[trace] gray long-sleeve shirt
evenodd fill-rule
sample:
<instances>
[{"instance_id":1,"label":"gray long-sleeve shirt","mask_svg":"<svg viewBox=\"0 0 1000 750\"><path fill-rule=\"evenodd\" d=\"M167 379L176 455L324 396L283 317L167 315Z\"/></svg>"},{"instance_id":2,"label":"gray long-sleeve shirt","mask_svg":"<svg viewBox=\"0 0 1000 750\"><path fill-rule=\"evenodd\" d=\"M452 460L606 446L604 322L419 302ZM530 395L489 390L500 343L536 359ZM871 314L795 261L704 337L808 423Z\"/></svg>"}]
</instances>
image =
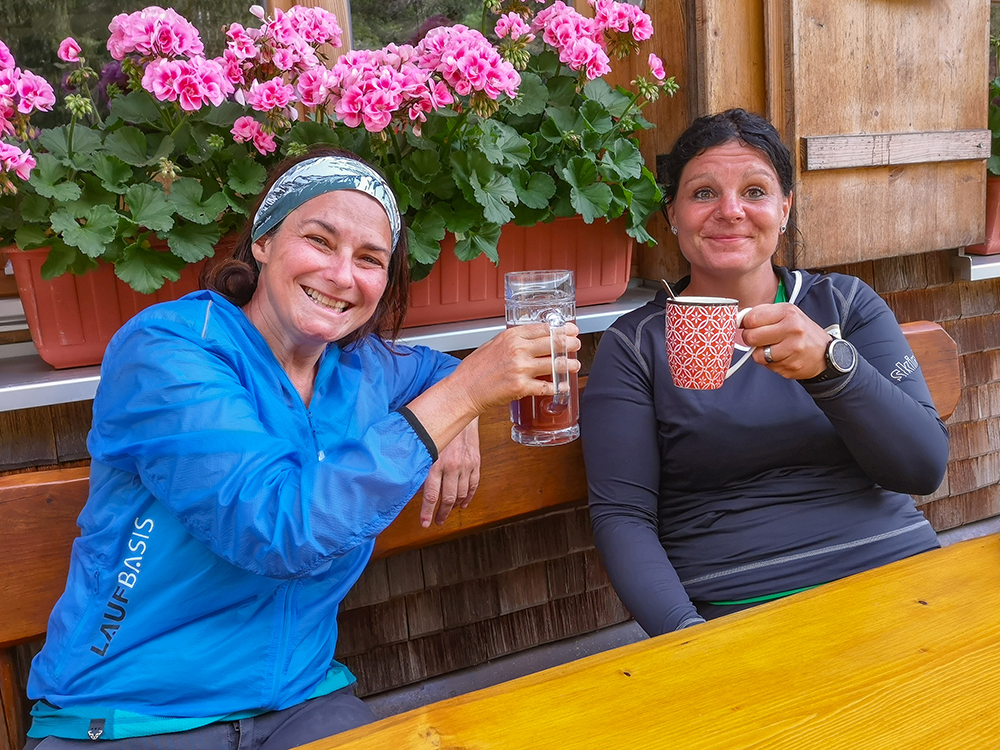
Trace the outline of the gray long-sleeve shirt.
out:
<instances>
[{"instance_id":1,"label":"gray long-sleeve shirt","mask_svg":"<svg viewBox=\"0 0 1000 750\"><path fill-rule=\"evenodd\" d=\"M859 279L838 274L818 275L778 268L792 302L825 329L833 326L858 349L861 358L854 373L816 385L788 380L748 359L717 391L689 391L674 387L664 354L664 295L618 320L602 339L581 404L581 424L595 542L618 594L642 627L653 636L698 621L694 602L740 600L824 583L936 547L936 535L907 493L932 493L942 480L948 455L947 432L937 414L922 375L890 309Z\"/></svg>"}]
</instances>

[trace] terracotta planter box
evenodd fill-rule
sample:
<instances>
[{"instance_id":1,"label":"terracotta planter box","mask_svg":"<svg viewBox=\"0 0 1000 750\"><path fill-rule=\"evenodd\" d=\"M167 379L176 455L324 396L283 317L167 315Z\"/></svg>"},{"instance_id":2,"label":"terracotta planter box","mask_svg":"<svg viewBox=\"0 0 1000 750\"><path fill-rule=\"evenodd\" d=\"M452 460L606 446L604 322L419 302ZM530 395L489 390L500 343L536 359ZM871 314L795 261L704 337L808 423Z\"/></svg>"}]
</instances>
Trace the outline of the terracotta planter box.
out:
<instances>
[{"instance_id":1,"label":"terracotta planter box","mask_svg":"<svg viewBox=\"0 0 1000 750\"><path fill-rule=\"evenodd\" d=\"M600 221L588 225L579 217L569 217L527 228L511 225L504 226L499 243L499 268L483 255L471 262L460 262L454 254L454 237L450 235L442 242L441 256L428 277L412 285L410 307L405 323L408 327L500 316L504 315L504 273L516 270L569 269L574 271L578 306L612 302L625 292L630 276L633 239L626 234L624 218L609 223Z\"/></svg>"},{"instance_id":2,"label":"terracotta planter box","mask_svg":"<svg viewBox=\"0 0 1000 750\"><path fill-rule=\"evenodd\" d=\"M48 281L42 279L40 271L48 253L46 248L24 251L11 249L6 253L14 268L20 298L35 347L44 361L56 368L65 368L100 364L105 350L115 332L131 317L155 303L176 299L199 288L199 277L206 261L184 267L178 282L168 282L153 295L139 294L115 276L113 266L103 263L96 269L81 276L67 273Z\"/></svg>"},{"instance_id":3,"label":"terracotta planter box","mask_svg":"<svg viewBox=\"0 0 1000 750\"><path fill-rule=\"evenodd\" d=\"M632 240L625 232L624 220L588 225L576 217L525 228L510 225L503 230L500 242L501 263L498 269L485 256L471 262L460 262L454 255L454 237L442 243L442 256L429 277L411 286L411 309L406 319L407 327L504 315L503 275L507 270L570 269L575 271L578 306L614 301L626 290L630 274ZM34 344L43 360L57 369L99 364L111 337L128 319L152 304L175 299L199 288L199 278L206 261L185 267L178 282L166 283L155 295L140 295L115 276L111 265L105 264L82 276L66 274L45 282L39 273L48 249L24 251L12 249L7 252L14 267L19 294Z\"/></svg>"},{"instance_id":4,"label":"terracotta planter box","mask_svg":"<svg viewBox=\"0 0 1000 750\"><path fill-rule=\"evenodd\" d=\"M986 243L968 246L964 249L967 254L982 255L989 255L1000 254L1000 177L990 176L987 179L986 204Z\"/></svg>"}]
</instances>

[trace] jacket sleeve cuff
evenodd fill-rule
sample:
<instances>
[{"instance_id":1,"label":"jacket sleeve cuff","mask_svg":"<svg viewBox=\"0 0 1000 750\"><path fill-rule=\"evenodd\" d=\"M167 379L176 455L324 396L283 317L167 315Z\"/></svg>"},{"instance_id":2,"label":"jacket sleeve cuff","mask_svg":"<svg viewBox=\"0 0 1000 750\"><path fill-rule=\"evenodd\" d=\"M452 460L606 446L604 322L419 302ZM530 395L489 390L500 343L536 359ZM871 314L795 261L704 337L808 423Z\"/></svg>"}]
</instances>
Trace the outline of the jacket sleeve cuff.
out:
<instances>
[{"instance_id":1,"label":"jacket sleeve cuff","mask_svg":"<svg viewBox=\"0 0 1000 750\"><path fill-rule=\"evenodd\" d=\"M435 443L423 425L407 407L401 406L396 410L407 422L425 446L433 462L438 461L438 451Z\"/></svg>"}]
</instances>

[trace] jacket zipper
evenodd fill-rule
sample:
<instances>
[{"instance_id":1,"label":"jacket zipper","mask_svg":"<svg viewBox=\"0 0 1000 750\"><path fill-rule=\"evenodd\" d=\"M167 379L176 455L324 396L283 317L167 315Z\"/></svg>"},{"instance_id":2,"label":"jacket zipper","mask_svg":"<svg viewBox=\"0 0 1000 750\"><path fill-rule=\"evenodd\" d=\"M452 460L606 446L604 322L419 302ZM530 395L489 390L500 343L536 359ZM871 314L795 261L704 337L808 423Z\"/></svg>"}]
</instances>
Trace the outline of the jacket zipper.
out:
<instances>
[{"instance_id":1,"label":"jacket zipper","mask_svg":"<svg viewBox=\"0 0 1000 750\"><path fill-rule=\"evenodd\" d=\"M274 675L271 698L268 705L276 708L278 698L283 682L282 678L284 671L290 630L291 626L292 594L297 581L291 581L283 587L279 604L283 611L278 645L275 656Z\"/></svg>"}]
</instances>

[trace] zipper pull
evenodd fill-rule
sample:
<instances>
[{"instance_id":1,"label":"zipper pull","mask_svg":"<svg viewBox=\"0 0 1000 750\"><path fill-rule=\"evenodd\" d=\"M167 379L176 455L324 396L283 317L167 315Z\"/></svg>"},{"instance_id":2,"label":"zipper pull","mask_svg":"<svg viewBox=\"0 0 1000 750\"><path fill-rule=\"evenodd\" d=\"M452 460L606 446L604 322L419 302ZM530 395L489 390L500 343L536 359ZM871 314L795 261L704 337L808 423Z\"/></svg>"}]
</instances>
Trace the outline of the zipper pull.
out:
<instances>
[{"instance_id":1,"label":"zipper pull","mask_svg":"<svg viewBox=\"0 0 1000 750\"><path fill-rule=\"evenodd\" d=\"M106 719L92 719L89 726L88 733L89 738L95 741L100 739L104 732Z\"/></svg>"}]
</instances>

